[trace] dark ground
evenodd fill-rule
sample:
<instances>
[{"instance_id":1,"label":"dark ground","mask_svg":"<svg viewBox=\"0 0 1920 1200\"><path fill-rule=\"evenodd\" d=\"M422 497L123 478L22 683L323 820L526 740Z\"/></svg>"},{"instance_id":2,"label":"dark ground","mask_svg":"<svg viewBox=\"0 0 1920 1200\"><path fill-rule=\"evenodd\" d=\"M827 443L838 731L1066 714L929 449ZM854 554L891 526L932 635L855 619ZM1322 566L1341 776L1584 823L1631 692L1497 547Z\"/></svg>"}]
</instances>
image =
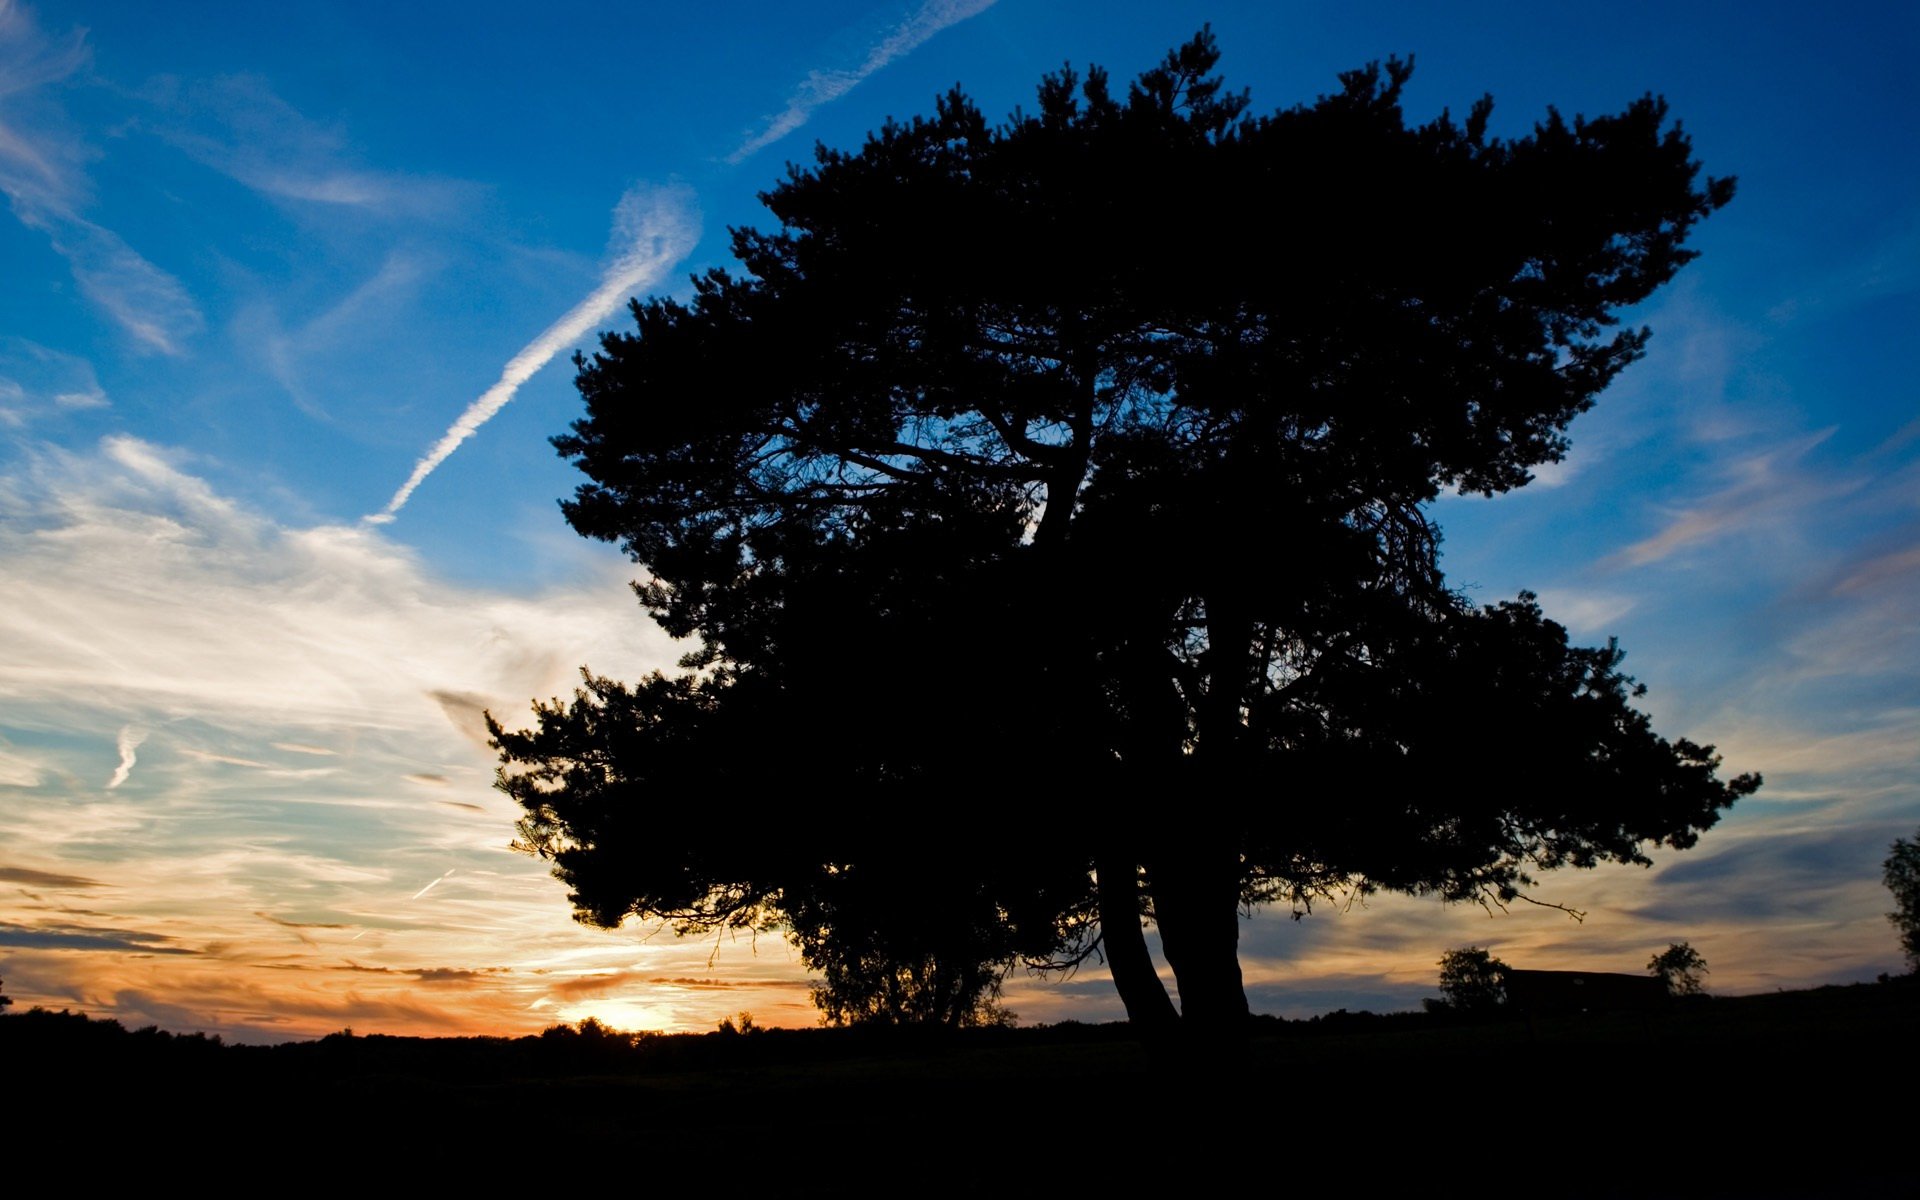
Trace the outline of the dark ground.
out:
<instances>
[{"instance_id":1,"label":"dark ground","mask_svg":"<svg viewBox=\"0 0 1920 1200\"><path fill-rule=\"evenodd\" d=\"M1539 1196L1919 1196L1920 984L1903 981L1681 1003L1653 1012L1465 1022L1420 1014L1335 1014L1302 1023L1262 1019L1249 1039L1229 1046L1144 1047L1121 1026L1060 1026L933 1035L887 1030L790 1030L665 1036L553 1030L538 1038L425 1039L343 1035L273 1047L232 1046L45 1011L0 1017L1 1146L14 1184L48 1169L76 1190L112 1177L274 1188L296 1181L374 1188L529 1180L556 1189L802 1194L1169 1193Z\"/></svg>"}]
</instances>

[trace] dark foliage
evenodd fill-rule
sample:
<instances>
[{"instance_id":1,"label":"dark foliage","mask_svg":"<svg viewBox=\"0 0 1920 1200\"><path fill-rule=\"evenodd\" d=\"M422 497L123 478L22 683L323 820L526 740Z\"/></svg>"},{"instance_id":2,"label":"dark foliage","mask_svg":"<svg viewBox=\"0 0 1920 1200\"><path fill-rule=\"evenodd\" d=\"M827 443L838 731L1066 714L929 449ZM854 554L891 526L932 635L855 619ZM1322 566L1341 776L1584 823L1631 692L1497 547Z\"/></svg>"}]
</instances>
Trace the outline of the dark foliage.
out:
<instances>
[{"instance_id":1,"label":"dark foliage","mask_svg":"<svg viewBox=\"0 0 1920 1200\"><path fill-rule=\"evenodd\" d=\"M1889 857L1883 862L1883 882L1894 898L1896 908L1886 915L1896 929L1911 972L1920 974L1920 833L1913 839L1898 838L1891 844Z\"/></svg>"},{"instance_id":2,"label":"dark foliage","mask_svg":"<svg viewBox=\"0 0 1920 1200\"><path fill-rule=\"evenodd\" d=\"M1501 1006L1506 1001L1506 977L1510 967L1478 946L1445 951L1440 962L1439 986L1442 993L1441 1005L1428 1005L1431 1012L1436 1009L1476 1015L1484 1014Z\"/></svg>"},{"instance_id":3,"label":"dark foliage","mask_svg":"<svg viewBox=\"0 0 1920 1200\"><path fill-rule=\"evenodd\" d=\"M1205 31L1116 96L1101 70L1047 76L1036 109L994 126L956 89L928 116L885 126L854 154L825 148L763 197L780 228L733 231L742 273L711 272L688 304L653 298L579 368L586 413L555 445L589 477L563 509L581 534L617 542L649 572L639 598L667 631L700 639L681 676L626 686L591 676L573 699L538 706L533 730L493 730L528 847L553 859L583 920L789 927L834 996L931 964L960 982L931 989L921 1019L952 1021L1011 962L1072 963L1099 946L1136 1021L1163 1023L1175 1014L1146 954L1141 919L1157 923L1189 1020L1224 1027L1247 1014L1235 953L1239 906L1376 887L1505 904L1552 867L1647 861L1648 846L1686 847L1758 778L1717 779L1713 749L1654 733L1614 647L1576 648L1529 596L1483 609L1445 587L1426 505L1447 488L1501 493L1565 453L1564 426L1645 348L1647 330L1616 328L1616 310L1644 299L1692 257L1686 235L1733 194L1731 180L1700 180L1688 140L1653 97L1598 119L1549 117L1522 139L1488 137L1489 102L1410 126L1398 103L1412 64L1396 60L1351 72L1317 102L1259 117L1212 75L1218 52Z\"/></svg>"},{"instance_id":4,"label":"dark foliage","mask_svg":"<svg viewBox=\"0 0 1920 1200\"><path fill-rule=\"evenodd\" d=\"M967 1025L993 1021L1001 973L1010 961L1041 958L1074 939L1088 889L1085 874L1064 851L1047 861L1003 862L1004 833L989 804L969 792L957 765L947 787L931 782L895 811L881 803L885 794L833 773L832 747L809 742L826 730L800 726L781 698L755 681L721 683L654 677L633 688L591 676L572 704L537 705L538 726L526 732L493 731L505 759L525 766L502 783L528 806L521 837L556 857L583 920L610 927L632 912L668 919L684 930L722 926L785 929L823 982L815 996L829 1020ZM799 791L822 799L783 811L773 798ZM671 803L634 803L641 797L676 797Z\"/></svg>"},{"instance_id":5,"label":"dark foliage","mask_svg":"<svg viewBox=\"0 0 1920 1200\"><path fill-rule=\"evenodd\" d=\"M1705 991L1703 976L1709 973L1705 958L1685 942L1671 943L1666 950L1655 955L1649 960L1648 970L1665 984L1670 994L1677 997L1703 995Z\"/></svg>"},{"instance_id":6,"label":"dark foliage","mask_svg":"<svg viewBox=\"0 0 1920 1200\"><path fill-rule=\"evenodd\" d=\"M1524 1116L1571 1114L1596 1144L1631 1148L1621 1166L1560 1173L1554 1195L1899 1195L1911 1192L1910 1111L1883 1083L1920 1069L1920 1006L1906 976L1896 983L1728 998L1643 1013L1468 1024L1409 1014L1334 1013L1315 1021L1256 1020L1231 1073L1132 1042L1124 1025L957 1031L883 1028L772 1030L757 1036L566 1034L512 1038L341 1036L265 1048L125 1028L71 1014L27 1013L0 1018L10 1146L58 1183L151 1185L158 1172L275 1177L308 1142L333 1150L310 1174L365 1160L382 1181L551 1183L554 1155L498 1132L501 1114L531 1114L621 1162L645 1162L652 1187L836 1196L898 1194L903 1182L955 1177L983 1162L1036 1179L1069 1163L1076 1179L1160 1191L1243 1186L1277 1080L1349 1080L1371 1098L1409 1097L1375 1140L1386 1149L1356 1167L1353 1153L1299 1153L1285 1167L1290 1186L1352 1187L1357 1175L1395 1192L1432 1191L1435 1170ZM1753 1098L1777 1094L1782 1079L1822 1100L1760 1119ZM1585 1067L1578 1095L1565 1103L1533 1094L1568 1063ZM795 1147L838 1154L831 1170L810 1168ZM1506 1086L1476 1100L1463 1089L1493 1076ZM1644 1065L1683 1064L1684 1087Z\"/></svg>"}]
</instances>

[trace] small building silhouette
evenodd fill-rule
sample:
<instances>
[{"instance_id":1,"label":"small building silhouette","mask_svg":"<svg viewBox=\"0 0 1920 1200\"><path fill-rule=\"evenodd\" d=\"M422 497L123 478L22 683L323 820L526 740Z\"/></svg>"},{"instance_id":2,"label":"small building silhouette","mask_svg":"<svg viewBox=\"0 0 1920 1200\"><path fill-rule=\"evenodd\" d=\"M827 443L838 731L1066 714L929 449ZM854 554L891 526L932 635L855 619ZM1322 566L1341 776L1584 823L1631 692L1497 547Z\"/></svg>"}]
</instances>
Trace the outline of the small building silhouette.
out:
<instances>
[{"instance_id":1,"label":"small building silhouette","mask_svg":"<svg viewBox=\"0 0 1920 1200\"><path fill-rule=\"evenodd\" d=\"M1505 989L1508 1006L1532 1016L1615 1011L1642 1011L1664 1006L1669 998L1666 982L1656 977L1618 973L1508 969L1505 975Z\"/></svg>"}]
</instances>

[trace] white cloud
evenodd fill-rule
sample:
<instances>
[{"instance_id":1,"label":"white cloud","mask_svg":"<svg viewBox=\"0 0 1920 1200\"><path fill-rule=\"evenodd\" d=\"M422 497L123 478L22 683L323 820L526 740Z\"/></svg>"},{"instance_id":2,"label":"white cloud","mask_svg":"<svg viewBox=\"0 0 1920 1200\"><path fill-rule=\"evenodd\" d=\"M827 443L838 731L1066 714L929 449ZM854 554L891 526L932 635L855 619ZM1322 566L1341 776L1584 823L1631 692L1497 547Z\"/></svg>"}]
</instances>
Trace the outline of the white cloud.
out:
<instances>
[{"instance_id":1,"label":"white cloud","mask_svg":"<svg viewBox=\"0 0 1920 1200\"><path fill-rule=\"evenodd\" d=\"M613 240L615 256L597 288L509 360L497 382L468 406L436 444L417 461L411 474L381 511L364 519L371 524L389 523L425 479L486 422L512 400L519 388L561 351L572 346L628 297L657 283L691 251L699 236L699 214L691 190L682 186L655 187L640 184L623 195L615 210Z\"/></svg>"},{"instance_id":2,"label":"white cloud","mask_svg":"<svg viewBox=\"0 0 1920 1200\"><path fill-rule=\"evenodd\" d=\"M282 527L231 502L152 444L118 436L87 455L42 448L0 483L0 639L10 650L0 661L0 703L38 728L63 729L77 714L99 712L272 727L305 755L321 748L312 737L286 737L295 730L445 728L434 691L463 692L519 711L528 697L568 686L575 668L590 659L631 675L677 656L637 612L611 565L570 587L530 596L473 591L433 579L406 550L363 527Z\"/></svg>"},{"instance_id":3,"label":"white cloud","mask_svg":"<svg viewBox=\"0 0 1920 1200\"><path fill-rule=\"evenodd\" d=\"M169 1025L312 1036L343 1023L338 1010L311 1008L314 996L366 996L355 1026L424 1033L525 1030L551 964L621 970L643 961L648 977L704 970L712 943L648 942L580 929L546 864L508 852L514 806L489 790L494 755L472 738L473 709L448 716L437 696L488 707L510 724L526 721L530 699L567 693L583 663L625 679L674 663L680 652L634 605L623 564L603 556L538 594L500 592L436 579L403 547L364 527L282 525L217 492L174 451L118 437L82 453L29 445L0 481L0 785L35 788L31 803L0 803L0 844L13 864L115 882L112 893L88 899L92 925L167 939L165 956L9 951L8 991L24 1004L56 1002L110 1015L127 988L181 1006ZM0 889L0 920L31 928L84 921L13 889ZM413 967L511 966L464 989L422 997ZM710 1029L725 998L691 996L660 1009L662 1024ZM103 791L102 745L122 748L122 786ZM406 903L430 879L437 885L416 905ZM777 964L741 961L749 974Z\"/></svg>"},{"instance_id":4,"label":"white cloud","mask_svg":"<svg viewBox=\"0 0 1920 1200\"><path fill-rule=\"evenodd\" d=\"M1582 454L1577 458L1571 452L1566 458L1556 461L1542 463L1531 469L1530 486L1539 489L1555 489L1569 484L1584 467L1590 465L1591 454Z\"/></svg>"},{"instance_id":5,"label":"white cloud","mask_svg":"<svg viewBox=\"0 0 1920 1200\"><path fill-rule=\"evenodd\" d=\"M1858 727L1829 732L1797 725L1780 712L1757 713L1747 724L1728 723L1714 736L1719 751L1742 768L1756 770L1791 787L1795 780L1807 780L1813 792L1843 788L1850 794L1863 791L1864 778L1877 771L1902 772L1911 780L1920 778L1920 709L1893 710L1862 716ZM1920 785L1910 783L1893 798L1893 804L1920 802ZM1759 803L1771 801L1776 790L1772 782L1759 795Z\"/></svg>"},{"instance_id":6,"label":"white cloud","mask_svg":"<svg viewBox=\"0 0 1920 1200\"><path fill-rule=\"evenodd\" d=\"M122 727L116 739L116 748L119 755L119 763L105 787L109 790L116 789L126 782L137 762L136 750L148 737L147 731L132 725Z\"/></svg>"},{"instance_id":7,"label":"white cloud","mask_svg":"<svg viewBox=\"0 0 1920 1200\"><path fill-rule=\"evenodd\" d=\"M39 124L31 128L15 117L13 110L39 98L36 93L75 74L90 60L83 34L78 30L61 43L41 35L22 6L0 1L0 108L0 187L21 223L46 235L54 249L65 258L82 293L146 349L169 354L179 353L182 341L204 324L197 307L177 279L148 261L113 232L85 218L80 211L90 187L80 167L81 144L57 115L38 114Z\"/></svg>"},{"instance_id":8,"label":"white cloud","mask_svg":"<svg viewBox=\"0 0 1920 1200\"><path fill-rule=\"evenodd\" d=\"M802 126L819 107L835 100L896 59L908 53L947 28L987 10L996 0L927 0L916 11L873 45L861 63L854 67L811 71L792 95L785 108L726 157L727 162L737 164Z\"/></svg>"},{"instance_id":9,"label":"white cloud","mask_svg":"<svg viewBox=\"0 0 1920 1200\"><path fill-rule=\"evenodd\" d=\"M1606 634L1614 623L1633 610L1637 602L1634 597L1613 593L1568 589L1539 589L1537 596L1545 614L1577 634Z\"/></svg>"}]
</instances>

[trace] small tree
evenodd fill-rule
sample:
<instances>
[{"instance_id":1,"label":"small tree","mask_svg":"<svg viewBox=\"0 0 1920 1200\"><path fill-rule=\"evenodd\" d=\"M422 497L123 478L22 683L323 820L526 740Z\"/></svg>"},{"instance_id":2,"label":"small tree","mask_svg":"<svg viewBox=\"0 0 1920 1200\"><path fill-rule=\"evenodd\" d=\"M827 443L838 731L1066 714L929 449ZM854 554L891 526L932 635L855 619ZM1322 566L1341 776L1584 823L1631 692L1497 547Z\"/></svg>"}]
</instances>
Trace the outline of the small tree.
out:
<instances>
[{"instance_id":1,"label":"small tree","mask_svg":"<svg viewBox=\"0 0 1920 1200\"><path fill-rule=\"evenodd\" d=\"M1883 864L1883 881L1894 897L1896 908L1886 915L1896 928L1910 971L1920 973L1920 833L1913 839L1897 838L1890 847L1890 854Z\"/></svg>"},{"instance_id":2,"label":"small tree","mask_svg":"<svg viewBox=\"0 0 1920 1200\"><path fill-rule=\"evenodd\" d=\"M1705 989L1701 977L1709 972L1704 958L1686 942L1671 943L1666 950L1653 956L1648 963L1649 972L1661 979L1672 996L1691 996L1704 994Z\"/></svg>"},{"instance_id":3,"label":"small tree","mask_svg":"<svg viewBox=\"0 0 1920 1200\"><path fill-rule=\"evenodd\" d=\"M1445 951L1440 961L1440 988L1445 1008L1461 1012L1487 1012L1503 1004L1506 998L1506 978L1510 967L1486 950L1475 946Z\"/></svg>"},{"instance_id":4,"label":"small tree","mask_svg":"<svg viewBox=\"0 0 1920 1200\"><path fill-rule=\"evenodd\" d=\"M761 1033L762 1029L756 1022L751 1012L742 1010L733 1017L724 1018L716 1024L716 1032L726 1035L751 1035Z\"/></svg>"}]
</instances>

